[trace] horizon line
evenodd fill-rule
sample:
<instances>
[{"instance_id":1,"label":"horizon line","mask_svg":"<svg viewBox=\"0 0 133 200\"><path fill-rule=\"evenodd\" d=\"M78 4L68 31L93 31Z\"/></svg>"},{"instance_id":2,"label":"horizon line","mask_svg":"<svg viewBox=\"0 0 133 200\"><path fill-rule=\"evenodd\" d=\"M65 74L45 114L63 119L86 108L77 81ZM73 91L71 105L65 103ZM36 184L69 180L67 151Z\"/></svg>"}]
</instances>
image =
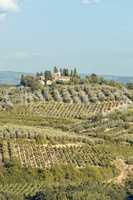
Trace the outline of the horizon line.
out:
<instances>
[{"instance_id":1,"label":"horizon line","mask_svg":"<svg viewBox=\"0 0 133 200\"><path fill-rule=\"evenodd\" d=\"M87 72L80 72L80 69L79 72L81 74L87 74L85 75L89 74L88 75L94 74L93 73L99 76L111 76L118 77L116 76L122 77L126 77L133 78L133 75L123 75L119 74L121 75L115 74L110 74L104 73L100 73L92 72L94 73ZM38 71L32 72L28 71L30 72L25 71L21 72L23 71L8 70L0 70L0 72L9 72L14 73L29 74L36 74L37 72L41 72L43 71Z\"/></svg>"}]
</instances>

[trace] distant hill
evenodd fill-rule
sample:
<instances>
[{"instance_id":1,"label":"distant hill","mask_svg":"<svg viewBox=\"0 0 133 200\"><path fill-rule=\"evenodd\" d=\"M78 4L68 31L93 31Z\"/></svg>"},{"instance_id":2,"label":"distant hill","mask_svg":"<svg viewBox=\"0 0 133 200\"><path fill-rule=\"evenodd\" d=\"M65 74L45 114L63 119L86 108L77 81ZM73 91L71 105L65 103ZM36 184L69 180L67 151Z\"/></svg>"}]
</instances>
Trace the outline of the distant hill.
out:
<instances>
[{"instance_id":1,"label":"distant hill","mask_svg":"<svg viewBox=\"0 0 133 200\"><path fill-rule=\"evenodd\" d=\"M23 74L29 74L27 73L20 72L6 71L0 71L0 84L14 85L19 84L20 78L22 73ZM106 79L109 80L113 80L118 81L123 83L132 82L133 82L133 77L124 76L120 76L104 75L100 75L102 76ZM88 74L81 74L82 77L84 77ZM33 73L28 73L31 74Z\"/></svg>"},{"instance_id":2,"label":"distant hill","mask_svg":"<svg viewBox=\"0 0 133 200\"><path fill-rule=\"evenodd\" d=\"M124 84L131 82L133 83L133 76L122 76L108 75L99 75L105 78L106 80L110 80L117 81L122 83L126 83ZM87 74L83 73L80 75L84 78Z\"/></svg>"},{"instance_id":3,"label":"distant hill","mask_svg":"<svg viewBox=\"0 0 133 200\"><path fill-rule=\"evenodd\" d=\"M133 84L133 77L123 76L115 76L107 75L103 75L104 78L108 80L112 80L124 83L127 83L132 82Z\"/></svg>"},{"instance_id":4,"label":"distant hill","mask_svg":"<svg viewBox=\"0 0 133 200\"><path fill-rule=\"evenodd\" d=\"M0 84L15 85L19 84L20 80L21 74L27 74L25 73L18 72L8 71L0 71Z\"/></svg>"}]
</instances>

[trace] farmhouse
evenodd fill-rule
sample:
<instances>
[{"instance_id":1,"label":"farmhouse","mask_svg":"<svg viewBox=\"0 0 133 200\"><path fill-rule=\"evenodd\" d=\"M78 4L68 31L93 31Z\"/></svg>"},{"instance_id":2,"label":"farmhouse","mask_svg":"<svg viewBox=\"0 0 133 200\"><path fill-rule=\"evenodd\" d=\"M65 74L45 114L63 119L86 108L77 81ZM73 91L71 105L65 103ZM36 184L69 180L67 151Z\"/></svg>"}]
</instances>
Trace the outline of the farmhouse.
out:
<instances>
[{"instance_id":1,"label":"farmhouse","mask_svg":"<svg viewBox=\"0 0 133 200\"><path fill-rule=\"evenodd\" d=\"M65 82L69 82L70 80L70 76L65 76L61 75L61 72L59 71L55 73L53 73L53 80L54 82L58 81Z\"/></svg>"},{"instance_id":2,"label":"farmhouse","mask_svg":"<svg viewBox=\"0 0 133 200\"><path fill-rule=\"evenodd\" d=\"M66 76L62 76L55 81L68 82L70 81L70 77Z\"/></svg>"},{"instance_id":3,"label":"farmhouse","mask_svg":"<svg viewBox=\"0 0 133 200\"><path fill-rule=\"evenodd\" d=\"M58 80L61 78L61 72L59 71L57 72L55 72L52 74L53 80L57 81Z\"/></svg>"},{"instance_id":4,"label":"farmhouse","mask_svg":"<svg viewBox=\"0 0 133 200\"><path fill-rule=\"evenodd\" d=\"M53 72L52 75L52 79L47 79L46 80L45 75L42 75L38 76L38 80L40 84L44 86L45 85L52 85L52 83L57 82L69 82L70 80L70 76L66 76L62 75L60 71L56 71L58 72Z\"/></svg>"}]
</instances>

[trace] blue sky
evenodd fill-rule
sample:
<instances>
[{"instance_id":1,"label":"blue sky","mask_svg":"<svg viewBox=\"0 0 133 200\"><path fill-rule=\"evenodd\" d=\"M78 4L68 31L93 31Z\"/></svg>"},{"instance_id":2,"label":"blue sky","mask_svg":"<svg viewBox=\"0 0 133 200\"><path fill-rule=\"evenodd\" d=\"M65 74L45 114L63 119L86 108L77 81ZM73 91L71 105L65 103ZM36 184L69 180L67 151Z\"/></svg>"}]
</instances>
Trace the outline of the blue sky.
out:
<instances>
[{"instance_id":1,"label":"blue sky","mask_svg":"<svg viewBox=\"0 0 133 200\"><path fill-rule=\"evenodd\" d=\"M31 72L40 71L46 69L51 68L55 65L60 66L66 66L77 67L82 72L105 74L124 75L133 76L133 19L133 0L97 0L93 3L94 0L23 0L15 3L15 0L0 0L0 70L7 70Z\"/></svg>"}]
</instances>

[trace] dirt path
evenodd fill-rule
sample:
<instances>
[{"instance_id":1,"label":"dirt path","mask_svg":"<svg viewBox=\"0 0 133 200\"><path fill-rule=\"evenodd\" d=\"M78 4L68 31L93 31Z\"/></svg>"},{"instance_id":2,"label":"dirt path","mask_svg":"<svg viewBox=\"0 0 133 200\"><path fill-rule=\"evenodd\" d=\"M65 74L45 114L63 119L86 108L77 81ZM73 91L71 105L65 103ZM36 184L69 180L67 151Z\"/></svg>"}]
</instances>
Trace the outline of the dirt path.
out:
<instances>
[{"instance_id":1,"label":"dirt path","mask_svg":"<svg viewBox=\"0 0 133 200\"><path fill-rule=\"evenodd\" d=\"M115 178L114 182L118 184L123 184L123 183L126 179L128 175L128 165L126 165L124 161L120 159L118 160L117 160L115 164L116 166L120 171L120 175L119 176Z\"/></svg>"},{"instance_id":2,"label":"dirt path","mask_svg":"<svg viewBox=\"0 0 133 200\"><path fill-rule=\"evenodd\" d=\"M133 165L130 165L126 164L124 160L120 159L115 161L115 165L120 172L120 174L116 177L112 179L110 179L108 183L113 182L119 185L123 185L125 181L125 180L129 177L127 176L132 174L133 176Z\"/></svg>"}]
</instances>

